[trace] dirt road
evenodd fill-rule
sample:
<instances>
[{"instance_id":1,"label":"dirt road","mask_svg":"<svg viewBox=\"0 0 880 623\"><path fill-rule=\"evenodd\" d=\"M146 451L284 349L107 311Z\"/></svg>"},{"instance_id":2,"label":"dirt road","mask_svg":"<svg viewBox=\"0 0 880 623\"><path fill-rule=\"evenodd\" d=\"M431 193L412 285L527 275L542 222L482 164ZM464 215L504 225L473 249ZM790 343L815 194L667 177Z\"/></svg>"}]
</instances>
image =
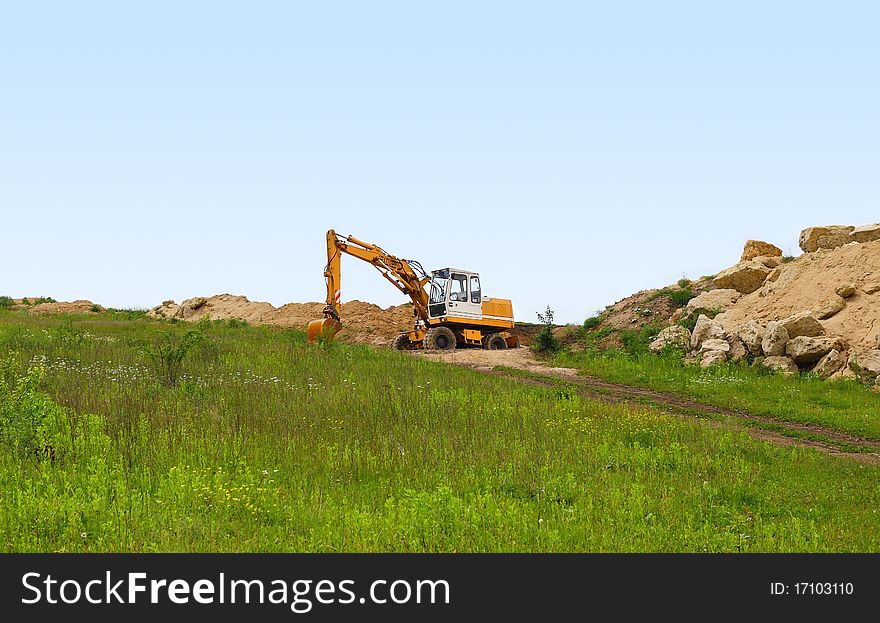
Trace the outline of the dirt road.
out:
<instances>
[{"instance_id":1,"label":"dirt road","mask_svg":"<svg viewBox=\"0 0 880 623\"><path fill-rule=\"evenodd\" d=\"M543 387L567 386L589 398L611 403L637 403L646 404L678 416L708 420L720 426L730 426L746 430L751 437L784 446L809 447L832 455L845 457L863 463L880 464L880 441L858 437L830 428L812 424L802 424L701 403L679 395L643 388L611 383L593 377L579 376L575 369L552 367L534 357L527 347L502 351L470 350L458 350L446 353L417 352L416 356L471 368L486 374L513 379L526 384Z\"/></svg>"}]
</instances>

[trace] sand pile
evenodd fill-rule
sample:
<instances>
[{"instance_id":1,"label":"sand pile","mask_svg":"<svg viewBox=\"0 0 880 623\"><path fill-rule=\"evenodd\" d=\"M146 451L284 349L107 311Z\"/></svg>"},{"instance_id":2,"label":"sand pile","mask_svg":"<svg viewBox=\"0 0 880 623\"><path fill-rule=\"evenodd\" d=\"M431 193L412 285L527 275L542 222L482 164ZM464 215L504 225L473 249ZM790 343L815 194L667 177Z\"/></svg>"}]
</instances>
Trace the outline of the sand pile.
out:
<instances>
[{"instance_id":1,"label":"sand pile","mask_svg":"<svg viewBox=\"0 0 880 623\"><path fill-rule=\"evenodd\" d=\"M821 320L827 334L843 337L855 352L877 348L876 336L880 330L880 240L858 244L852 244L832 249L820 249L803 255L790 262L781 264L774 281L767 282L763 288L739 298L734 305L716 318L728 331L749 320L768 321L781 319L806 310L818 312L830 305L839 305L841 309L829 317ZM844 299L838 293L846 285L854 287L854 293Z\"/></svg>"},{"instance_id":2,"label":"sand pile","mask_svg":"<svg viewBox=\"0 0 880 623\"><path fill-rule=\"evenodd\" d=\"M70 302L50 302L38 304L28 308L29 313L34 314L67 314L96 313L106 311L104 307L87 300L77 300Z\"/></svg>"},{"instance_id":3,"label":"sand pile","mask_svg":"<svg viewBox=\"0 0 880 623\"><path fill-rule=\"evenodd\" d=\"M197 297L186 300L178 305L173 301L166 301L148 312L148 316L159 319L170 319L174 318L195 322L206 316L214 320L237 319L253 324L263 324L304 329L311 320L320 319L325 305L317 302L299 303L289 303L278 308L267 302L254 302L241 295L222 294L209 297ZM342 305L343 329L338 338L346 341L382 345L388 344L398 333L413 326L412 305L404 304L383 309L374 304L353 300Z\"/></svg>"}]
</instances>

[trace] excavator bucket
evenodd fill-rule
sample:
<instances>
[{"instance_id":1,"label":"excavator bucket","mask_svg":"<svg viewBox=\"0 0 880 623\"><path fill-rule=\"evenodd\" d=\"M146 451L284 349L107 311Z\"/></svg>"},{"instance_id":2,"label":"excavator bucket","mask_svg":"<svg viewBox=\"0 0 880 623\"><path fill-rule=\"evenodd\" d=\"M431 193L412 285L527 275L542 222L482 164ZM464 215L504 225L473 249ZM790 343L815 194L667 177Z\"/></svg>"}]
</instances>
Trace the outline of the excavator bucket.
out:
<instances>
[{"instance_id":1,"label":"excavator bucket","mask_svg":"<svg viewBox=\"0 0 880 623\"><path fill-rule=\"evenodd\" d=\"M317 341L332 341L337 332L341 329L342 325L339 321L331 317L327 317L322 319L311 321L308 326L307 333L308 342L313 343Z\"/></svg>"}]
</instances>

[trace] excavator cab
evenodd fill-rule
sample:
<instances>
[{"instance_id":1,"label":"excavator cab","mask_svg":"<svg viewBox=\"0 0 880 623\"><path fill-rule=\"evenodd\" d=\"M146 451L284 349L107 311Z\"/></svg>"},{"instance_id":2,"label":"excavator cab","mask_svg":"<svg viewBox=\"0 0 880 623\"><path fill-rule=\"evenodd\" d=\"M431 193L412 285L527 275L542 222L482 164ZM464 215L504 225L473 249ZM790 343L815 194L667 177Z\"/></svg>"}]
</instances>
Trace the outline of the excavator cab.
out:
<instances>
[{"instance_id":1,"label":"excavator cab","mask_svg":"<svg viewBox=\"0 0 880 623\"><path fill-rule=\"evenodd\" d=\"M474 272L451 268L446 268L433 271L429 289L429 319L439 319L451 316L459 318L478 320L482 319L482 294L479 274Z\"/></svg>"}]
</instances>

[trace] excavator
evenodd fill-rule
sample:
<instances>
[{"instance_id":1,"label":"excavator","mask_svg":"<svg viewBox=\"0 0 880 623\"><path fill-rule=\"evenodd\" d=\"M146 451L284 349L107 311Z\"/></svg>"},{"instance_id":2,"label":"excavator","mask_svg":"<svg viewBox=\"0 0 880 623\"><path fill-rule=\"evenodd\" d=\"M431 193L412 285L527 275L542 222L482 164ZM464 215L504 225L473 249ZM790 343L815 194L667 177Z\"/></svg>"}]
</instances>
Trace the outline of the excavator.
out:
<instances>
[{"instance_id":1,"label":"excavator","mask_svg":"<svg viewBox=\"0 0 880 623\"><path fill-rule=\"evenodd\" d=\"M519 338L509 332L515 326L511 300L483 297L479 273L452 268L434 270L429 275L418 261L402 259L388 253L379 246L362 241L352 236L343 237L331 229L327 233L327 262L324 273L327 287L326 306L323 310L323 318L311 321L308 326L308 342L331 341L342 327L341 308L341 255L346 254L370 263L395 287L411 299L413 306L414 324L412 329L401 332L392 342L392 347L401 350L421 349L447 351L462 347L478 347L493 350L519 346Z\"/></svg>"}]
</instances>

